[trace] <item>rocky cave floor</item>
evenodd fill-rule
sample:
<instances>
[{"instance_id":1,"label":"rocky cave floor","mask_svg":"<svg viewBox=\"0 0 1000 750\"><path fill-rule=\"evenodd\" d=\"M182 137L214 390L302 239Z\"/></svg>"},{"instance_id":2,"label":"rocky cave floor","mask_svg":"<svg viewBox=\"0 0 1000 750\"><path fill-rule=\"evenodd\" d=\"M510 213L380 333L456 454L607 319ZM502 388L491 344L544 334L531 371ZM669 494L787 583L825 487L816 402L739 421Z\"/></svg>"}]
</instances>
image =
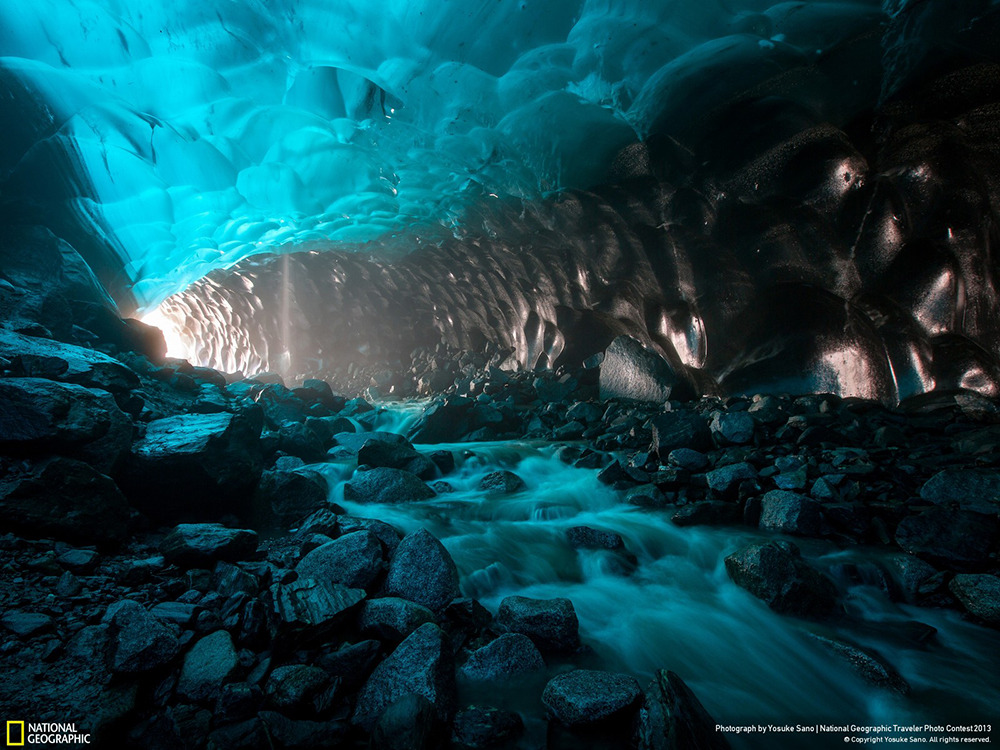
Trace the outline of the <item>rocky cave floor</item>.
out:
<instances>
[{"instance_id":1,"label":"rocky cave floor","mask_svg":"<svg viewBox=\"0 0 1000 750\"><path fill-rule=\"evenodd\" d=\"M600 398L600 367L555 373L517 373L498 369L502 355L418 351L408 368L342 372L337 395L325 381L287 389L275 375L241 380L168 359L133 329L127 342L96 349L5 331L0 336L0 560L6 573L0 583L0 707L5 715L36 721L68 721L114 746L227 748L348 746L481 748L518 746L526 724L546 721L549 747L724 747L711 719L679 676L663 670L650 685L599 668L568 600L505 599L495 614L459 592L457 567L441 543L424 530L404 536L383 521L350 515L330 500L326 480L307 466L330 460L359 464L343 492L353 503L411 503L448 491L455 453L413 449L422 445L519 439L556 442L562 461L596 470L626 503L672 514L675 525L751 526L773 534L775 540L742 547L724 561L729 577L782 615L826 621L846 617L835 582L790 541L796 536L880 548L892 564L842 567L838 576L872 579L893 599L927 607L957 609L976 624L1000 628L997 499L1000 495L1000 405L971 392L931 394L895 407L829 396L732 398L648 404ZM534 685L530 674L547 669L530 716L467 700L468 686ZM404 437L375 429L381 409L358 393L371 386L367 397L424 395L429 404ZM905 694L909 686L879 654L847 642L829 643L871 683ZM616 533L579 526L568 533L566 545L611 551L629 576L631 556ZM483 492L516 493L525 487L518 475L498 470L484 479ZM911 637L934 639L927 625Z\"/></svg>"}]
</instances>

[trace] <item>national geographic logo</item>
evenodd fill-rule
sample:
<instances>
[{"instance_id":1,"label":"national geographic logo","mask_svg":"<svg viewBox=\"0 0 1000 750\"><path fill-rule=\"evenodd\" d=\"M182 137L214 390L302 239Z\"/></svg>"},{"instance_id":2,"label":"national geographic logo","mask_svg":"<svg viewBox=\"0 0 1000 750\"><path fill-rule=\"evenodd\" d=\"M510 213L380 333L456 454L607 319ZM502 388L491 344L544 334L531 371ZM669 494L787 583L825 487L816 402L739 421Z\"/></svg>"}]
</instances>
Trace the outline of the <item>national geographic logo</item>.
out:
<instances>
[{"instance_id":1,"label":"national geographic logo","mask_svg":"<svg viewBox=\"0 0 1000 750\"><path fill-rule=\"evenodd\" d=\"M11 747L19 747L27 745L78 745L91 743L91 735L87 733L82 733L77 730L75 723L27 723L23 721L8 721L6 723L6 746Z\"/></svg>"}]
</instances>

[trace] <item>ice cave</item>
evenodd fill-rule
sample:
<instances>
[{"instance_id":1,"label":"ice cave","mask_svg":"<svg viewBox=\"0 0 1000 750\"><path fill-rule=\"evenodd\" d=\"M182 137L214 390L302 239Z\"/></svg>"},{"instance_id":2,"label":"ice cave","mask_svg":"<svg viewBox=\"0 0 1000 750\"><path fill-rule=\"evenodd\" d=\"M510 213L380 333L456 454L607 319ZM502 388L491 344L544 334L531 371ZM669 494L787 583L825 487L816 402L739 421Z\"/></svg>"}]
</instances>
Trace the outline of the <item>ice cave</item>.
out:
<instances>
[{"instance_id":1,"label":"ice cave","mask_svg":"<svg viewBox=\"0 0 1000 750\"><path fill-rule=\"evenodd\" d=\"M0 702L10 744L230 750L264 748L701 750L842 747L846 744L991 743L1000 739L1000 266L1000 1L974 0L0 0L0 562Z\"/></svg>"}]
</instances>

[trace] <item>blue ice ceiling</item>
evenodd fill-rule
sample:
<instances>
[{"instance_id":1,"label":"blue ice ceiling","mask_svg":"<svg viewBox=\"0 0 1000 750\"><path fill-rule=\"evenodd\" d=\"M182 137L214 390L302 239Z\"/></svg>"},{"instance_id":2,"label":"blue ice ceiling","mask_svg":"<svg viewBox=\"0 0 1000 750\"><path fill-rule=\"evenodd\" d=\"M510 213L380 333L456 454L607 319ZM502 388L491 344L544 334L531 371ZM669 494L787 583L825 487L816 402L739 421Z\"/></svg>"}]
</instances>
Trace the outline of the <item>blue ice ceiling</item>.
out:
<instances>
[{"instance_id":1,"label":"blue ice ceiling","mask_svg":"<svg viewBox=\"0 0 1000 750\"><path fill-rule=\"evenodd\" d=\"M460 228L469 201L539 198L550 191L599 183L617 150L649 132L697 122L714 104L766 77L812 65L859 35L879 31L884 15L879 2L770 3L766 0L632 0L445 0L420 1L221 0L37 0L0 3L0 95L7 101L0 118L6 141L0 149L0 197L48 216L50 226L84 226L101 247L79 247L123 306L147 309L197 278L262 250L307 244L399 254Z\"/></svg>"}]
</instances>

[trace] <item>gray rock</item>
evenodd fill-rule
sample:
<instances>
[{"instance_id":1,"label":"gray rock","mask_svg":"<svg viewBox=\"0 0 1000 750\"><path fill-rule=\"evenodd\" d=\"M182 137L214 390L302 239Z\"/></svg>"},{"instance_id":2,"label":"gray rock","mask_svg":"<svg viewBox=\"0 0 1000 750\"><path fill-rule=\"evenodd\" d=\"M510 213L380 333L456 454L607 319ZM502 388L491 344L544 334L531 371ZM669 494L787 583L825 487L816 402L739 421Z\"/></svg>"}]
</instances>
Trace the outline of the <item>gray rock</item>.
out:
<instances>
[{"instance_id":1,"label":"gray rock","mask_svg":"<svg viewBox=\"0 0 1000 750\"><path fill-rule=\"evenodd\" d=\"M444 632L436 625L428 623L420 627L404 640L373 672L359 693L352 722L369 732L384 711L399 699L411 693L421 695L433 705L437 716L445 721L453 714L456 691L453 660L450 644Z\"/></svg>"},{"instance_id":2,"label":"gray rock","mask_svg":"<svg viewBox=\"0 0 1000 750\"><path fill-rule=\"evenodd\" d=\"M960 470L949 469L940 471L925 482L920 491L921 498L939 505L956 504L964 510L996 514L1000 509L1000 473L986 470Z\"/></svg>"},{"instance_id":3,"label":"gray rock","mask_svg":"<svg viewBox=\"0 0 1000 750\"><path fill-rule=\"evenodd\" d=\"M903 695L908 695L910 691L910 686L894 667L886 661L882 655L874 651L843 641L812 634L812 637L823 645L852 667L855 672L867 682L877 687L888 689Z\"/></svg>"},{"instance_id":4,"label":"gray rock","mask_svg":"<svg viewBox=\"0 0 1000 750\"><path fill-rule=\"evenodd\" d=\"M358 620L358 627L364 634L376 637L383 641L396 642L403 640L423 624L436 622L436 616L431 610L417 603L396 597L386 597L364 601Z\"/></svg>"},{"instance_id":5,"label":"gray rock","mask_svg":"<svg viewBox=\"0 0 1000 750\"><path fill-rule=\"evenodd\" d=\"M260 738L253 737L248 743L240 746L249 750L265 747L279 747L288 750L312 750L316 748L336 748L342 746L348 730L347 724L342 721L329 719L321 721L315 721L304 719L293 719L274 711L260 711L259 718L267 728ZM227 750L233 745L224 743L218 745L219 749Z\"/></svg>"},{"instance_id":6,"label":"gray rock","mask_svg":"<svg viewBox=\"0 0 1000 750\"><path fill-rule=\"evenodd\" d=\"M510 494L524 490L526 486L523 480L518 476L512 472L504 470L490 472L484 476L480 482L479 486L479 490L491 495Z\"/></svg>"},{"instance_id":7,"label":"gray rock","mask_svg":"<svg viewBox=\"0 0 1000 750\"><path fill-rule=\"evenodd\" d=\"M724 734L715 730L716 723L687 685L673 672L660 670L644 692L637 722L637 743L640 750L678 750L682 748L697 748L701 750L728 750L729 744Z\"/></svg>"},{"instance_id":8,"label":"gray rock","mask_svg":"<svg viewBox=\"0 0 1000 750\"><path fill-rule=\"evenodd\" d=\"M895 535L896 541L903 550L936 565L964 572L975 572L988 564L990 553L996 542L998 533L998 523L995 516L968 511L954 510L942 507L934 507L922 513L906 517L899 523Z\"/></svg>"},{"instance_id":9,"label":"gray rock","mask_svg":"<svg viewBox=\"0 0 1000 750\"><path fill-rule=\"evenodd\" d=\"M365 590L349 588L338 584L329 584L311 579L300 579L294 582L274 584L270 588L273 614L273 629L276 638L281 639L287 637L290 641L307 642L322 640L341 622L350 617L356 607L366 596Z\"/></svg>"},{"instance_id":10,"label":"gray rock","mask_svg":"<svg viewBox=\"0 0 1000 750\"><path fill-rule=\"evenodd\" d=\"M987 574L959 574L954 577L949 585L951 591L967 611L994 627L1000 626L1000 577Z\"/></svg>"},{"instance_id":11,"label":"gray rock","mask_svg":"<svg viewBox=\"0 0 1000 750\"><path fill-rule=\"evenodd\" d=\"M435 477L438 473L437 467L431 459L416 451L408 441L394 442L377 439L372 439L365 442L357 453L358 465L366 464L373 467L385 467L399 469L409 472L425 480L429 480Z\"/></svg>"},{"instance_id":12,"label":"gray rock","mask_svg":"<svg viewBox=\"0 0 1000 750\"><path fill-rule=\"evenodd\" d=\"M21 638L28 638L53 630L53 619L47 614L27 612L19 610L9 610L0 615L0 625Z\"/></svg>"},{"instance_id":13,"label":"gray rock","mask_svg":"<svg viewBox=\"0 0 1000 750\"><path fill-rule=\"evenodd\" d=\"M361 530L369 530L378 538L389 554L394 552L402 538L401 533L391 525L376 519L346 515L337 516L341 536Z\"/></svg>"},{"instance_id":14,"label":"gray rock","mask_svg":"<svg viewBox=\"0 0 1000 750\"><path fill-rule=\"evenodd\" d=\"M160 545L160 550L166 560L170 563L189 568L212 568L217 561L223 560L229 562L252 559L257 549L258 537L255 531L244 529L233 529L212 523L198 523L196 524L179 524L164 538Z\"/></svg>"},{"instance_id":15,"label":"gray rock","mask_svg":"<svg viewBox=\"0 0 1000 750\"><path fill-rule=\"evenodd\" d=\"M150 613L162 622L184 628L193 624L201 609L197 604L177 601L159 602L151 608Z\"/></svg>"},{"instance_id":16,"label":"gray rock","mask_svg":"<svg viewBox=\"0 0 1000 750\"><path fill-rule=\"evenodd\" d=\"M669 411L655 416L649 421L652 432L651 450L657 453L661 462L666 462L671 452L678 449L685 448L701 452L712 449L711 432L704 418L697 413L685 411Z\"/></svg>"},{"instance_id":17,"label":"gray rock","mask_svg":"<svg viewBox=\"0 0 1000 750\"><path fill-rule=\"evenodd\" d=\"M836 605L836 589L831 580L803 561L796 546L786 542L774 542L765 544L750 544L725 558L725 567L731 579L737 584L768 604L770 608L778 612L806 616L821 616L831 613Z\"/></svg>"},{"instance_id":18,"label":"gray rock","mask_svg":"<svg viewBox=\"0 0 1000 750\"><path fill-rule=\"evenodd\" d=\"M145 436L134 444L121 479L123 488L134 505L157 521L209 520L228 512L246 513L251 509L247 499L260 478L262 462L259 438L263 417L256 409L236 414L185 414L154 420L148 424Z\"/></svg>"},{"instance_id":19,"label":"gray rock","mask_svg":"<svg viewBox=\"0 0 1000 750\"><path fill-rule=\"evenodd\" d=\"M96 551L87 549L68 549L60 554L57 558L58 563L69 570L79 574L85 574L91 572L98 564L100 557Z\"/></svg>"},{"instance_id":20,"label":"gray rock","mask_svg":"<svg viewBox=\"0 0 1000 750\"><path fill-rule=\"evenodd\" d=\"M90 465L74 459L55 457L35 462L27 462L9 470L0 481L0 521L6 529L13 530L29 538L55 538L83 544L104 544L117 543L125 537L130 513L127 501L111 479L99 473Z\"/></svg>"},{"instance_id":21,"label":"gray rock","mask_svg":"<svg viewBox=\"0 0 1000 750\"><path fill-rule=\"evenodd\" d=\"M596 529L585 526L577 526L569 529L566 533L567 539L571 547L575 549L602 549L614 551L625 549L624 541L620 534L609 531Z\"/></svg>"},{"instance_id":22,"label":"gray rock","mask_svg":"<svg viewBox=\"0 0 1000 750\"><path fill-rule=\"evenodd\" d=\"M491 706L482 706L474 705L460 711L455 715L452 726L452 744L459 750L484 750L497 747L508 747L524 733L524 725L520 716L516 713Z\"/></svg>"},{"instance_id":23,"label":"gray rock","mask_svg":"<svg viewBox=\"0 0 1000 750\"><path fill-rule=\"evenodd\" d=\"M430 406L413 425L408 436L414 443L433 444L456 442L461 440L471 427L470 413L474 404L473 400L466 397L449 397L445 402L437 401Z\"/></svg>"},{"instance_id":24,"label":"gray rock","mask_svg":"<svg viewBox=\"0 0 1000 750\"><path fill-rule=\"evenodd\" d=\"M175 658L179 651L179 643L175 635L140 604L134 600L124 599L108 607L103 619L109 626L108 632L111 644L109 666L114 672L132 674L146 672L165 665Z\"/></svg>"},{"instance_id":25,"label":"gray rock","mask_svg":"<svg viewBox=\"0 0 1000 750\"><path fill-rule=\"evenodd\" d=\"M742 445L752 442L755 428L754 419L746 412L715 412L709 425L712 433L720 445Z\"/></svg>"},{"instance_id":26,"label":"gray rock","mask_svg":"<svg viewBox=\"0 0 1000 750\"><path fill-rule=\"evenodd\" d=\"M817 536L820 530L820 505L814 501L796 493L782 490L771 490L764 495L761 502L761 514L759 525L761 529L807 536Z\"/></svg>"},{"instance_id":27,"label":"gray rock","mask_svg":"<svg viewBox=\"0 0 1000 750\"><path fill-rule=\"evenodd\" d=\"M402 504L428 499L435 496L435 492L415 475L409 472L392 468L381 467L363 471L358 471L351 480L344 485L344 496L347 501L362 503Z\"/></svg>"},{"instance_id":28,"label":"gray rock","mask_svg":"<svg viewBox=\"0 0 1000 750\"><path fill-rule=\"evenodd\" d=\"M185 655L176 688L179 694L193 701L202 703L214 700L218 697L225 682L229 680L238 667L237 655L230 634L224 630L219 630L198 640Z\"/></svg>"},{"instance_id":29,"label":"gray rock","mask_svg":"<svg viewBox=\"0 0 1000 750\"><path fill-rule=\"evenodd\" d=\"M118 407L112 395L107 392L38 378L5 378L0 381L0 447L9 452L27 454L34 452L55 453L83 460L102 473L110 473L130 447L133 427L130 420Z\"/></svg>"},{"instance_id":30,"label":"gray rock","mask_svg":"<svg viewBox=\"0 0 1000 750\"><path fill-rule=\"evenodd\" d=\"M742 515L739 505L731 502L717 501L707 501L684 506L679 508L671 518L672 522L676 525L683 527L687 526L704 525L712 526L735 525L741 522Z\"/></svg>"},{"instance_id":31,"label":"gray rock","mask_svg":"<svg viewBox=\"0 0 1000 750\"><path fill-rule=\"evenodd\" d=\"M440 722L430 701L421 694L411 693L401 697L388 706L378 719L371 736L371 750L428 750L440 746L439 739Z\"/></svg>"},{"instance_id":32,"label":"gray rock","mask_svg":"<svg viewBox=\"0 0 1000 750\"><path fill-rule=\"evenodd\" d=\"M18 376L37 377L120 393L136 388L140 385L138 376L119 361L95 350L42 338L22 335L6 329L0 329L0 357L10 362L13 373Z\"/></svg>"},{"instance_id":33,"label":"gray rock","mask_svg":"<svg viewBox=\"0 0 1000 750\"><path fill-rule=\"evenodd\" d=\"M541 654L529 637L518 633L506 633L473 652L460 670L461 675L472 681L486 681L503 680L544 669L545 664Z\"/></svg>"},{"instance_id":34,"label":"gray rock","mask_svg":"<svg viewBox=\"0 0 1000 750\"><path fill-rule=\"evenodd\" d=\"M342 536L318 547L303 557L296 566L296 571L301 578L312 578L325 582L341 584L354 588L367 589L381 574L385 568L382 545L374 534L366 530L362 530Z\"/></svg>"},{"instance_id":35,"label":"gray rock","mask_svg":"<svg viewBox=\"0 0 1000 750\"><path fill-rule=\"evenodd\" d=\"M253 498L255 516L258 525L288 528L303 520L311 514L326 507L328 489L322 477L312 473L301 473L294 471L264 471Z\"/></svg>"},{"instance_id":36,"label":"gray rock","mask_svg":"<svg viewBox=\"0 0 1000 750\"><path fill-rule=\"evenodd\" d=\"M700 471L708 465L709 461L708 457L704 454L696 450L681 447L670 451L667 458L670 463L683 469L690 471Z\"/></svg>"},{"instance_id":37,"label":"gray rock","mask_svg":"<svg viewBox=\"0 0 1000 750\"><path fill-rule=\"evenodd\" d=\"M710 489L720 495L733 493L742 481L756 479L757 473L753 466L745 462L741 462L720 467L706 473L705 477Z\"/></svg>"},{"instance_id":38,"label":"gray rock","mask_svg":"<svg viewBox=\"0 0 1000 750\"><path fill-rule=\"evenodd\" d=\"M286 713L302 712L308 709L311 701L330 682L326 672L318 667L301 664L295 664L275 668L268 679L265 690L265 694L270 705Z\"/></svg>"},{"instance_id":39,"label":"gray rock","mask_svg":"<svg viewBox=\"0 0 1000 750\"><path fill-rule=\"evenodd\" d=\"M460 594L458 571L450 555L441 543L424 528L408 535L400 542L392 556L384 587L387 594L410 600L438 613Z\"/></svg>"},{"instance_id":40,"label":"gray rock","mask_svg":"<svg viewBox=\"0 0 1000 750\"><path fill-rule=\"evenodd\" d=\"M619 336L608 347L600 367L599 383L601 400L623 399L662 404L668 400L675 387L683 381L671 365L658 354L646 348L638 341L628 336Z\"/></svg>"},{"instance_id":41,"label":"gray rock","mask_svg":"<svg viewBox=\"0 0 1000 750\"><path fill-rule=\"evenodd\" d=\"M564 725L571 727L620 718L636 707L641 695L640 685L634 678L628 675L600 671L579 669L558 676L549 681L542 694L542 701L553 717Z\"/></svg>"},{"instance_id":42,"label":"gray rock","mask_svg":"<svg viewBox=\"0 0 1000 750\"><path fill-rule=\"evenodd\" d=\"M580 648L579 626L577 616L570 600L563 598L557 598L545 600L518 596L509 596L501 601L496 618L497 627L507 632L519 633L531 639L543 654L573 653Z\"/></svg>"}]
</instances>

